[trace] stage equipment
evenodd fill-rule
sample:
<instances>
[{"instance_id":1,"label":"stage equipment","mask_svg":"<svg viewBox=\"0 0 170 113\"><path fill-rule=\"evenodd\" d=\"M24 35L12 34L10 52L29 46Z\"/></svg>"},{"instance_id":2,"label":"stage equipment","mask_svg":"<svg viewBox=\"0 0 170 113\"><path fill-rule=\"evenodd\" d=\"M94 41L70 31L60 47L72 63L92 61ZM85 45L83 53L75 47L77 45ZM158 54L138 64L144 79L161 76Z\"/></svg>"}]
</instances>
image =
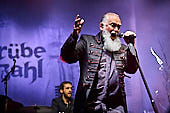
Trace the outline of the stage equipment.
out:
<instances>
[{"instance_id":1,"label":"stage equipment","mask_svg":"<svg viewBox=\"0 0 170 113\"><path fill-rule=\"evenodd\" d=\"M5 74L5 76L2 80L1 82L4 82L5 86L5 95L6 99L5 100L5 106L4 113L8 112L7 111L7 108L8 104L7 106L8 102L7 91L7 83L9 76L10 78L11 71L13 75L14 73L16 60L14 59L13 58L14 63L12 68L11 69L7 74L6 76Z\"/></svg>"},{"instance_id":2,"label":"stage equipment","mask_svg":"<svg viewBox=\"0 0 170 113\"><path fill-rule=\"evenodd\" d=\"M129 43L128 46L130 50L130 52L131 52L133 56L135 56L136 61L141 75L143 81L148 94L149 95L150 101L152 105L153 109L155 113L159 113L157 107L155 103L155 100L153 98L151 94L147 83L143 73L139 63L139 60L137 55L136 50L132 43Z\"/></svg>"},{"instance_id":3,"label":"stage equipment","mask_svg":"<svg viewBox=\"0 0 170 113\"><path fill-rule=\"evenodd\" d=\"M18 113L52 113L52 108L51 107L45 106L34 105L32 106L26 106L21 108Z\"/></svg>"}]
</instances>

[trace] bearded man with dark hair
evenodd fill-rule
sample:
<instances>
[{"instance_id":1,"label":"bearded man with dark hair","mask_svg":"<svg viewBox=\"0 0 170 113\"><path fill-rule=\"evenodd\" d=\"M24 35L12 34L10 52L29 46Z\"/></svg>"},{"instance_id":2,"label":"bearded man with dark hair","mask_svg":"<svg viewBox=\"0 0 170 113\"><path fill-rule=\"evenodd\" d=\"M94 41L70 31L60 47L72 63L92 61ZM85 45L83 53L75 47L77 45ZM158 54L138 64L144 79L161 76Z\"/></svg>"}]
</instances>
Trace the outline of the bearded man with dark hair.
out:
<instances>
[{"instance_id":1,"label":"bearded man with dark hair","mask_svg":"<svg viewBox=\"0 0 170 113\"><path fill-rule=\"evenodd\" d=\"M73 109L74 101L72 98L72 83L68 81L65 81L61 83L59 87L59 91L61 95L61 96L58 97L53 99L52 102L52 113L73 113Z\"/></svg>"}]
</instances>

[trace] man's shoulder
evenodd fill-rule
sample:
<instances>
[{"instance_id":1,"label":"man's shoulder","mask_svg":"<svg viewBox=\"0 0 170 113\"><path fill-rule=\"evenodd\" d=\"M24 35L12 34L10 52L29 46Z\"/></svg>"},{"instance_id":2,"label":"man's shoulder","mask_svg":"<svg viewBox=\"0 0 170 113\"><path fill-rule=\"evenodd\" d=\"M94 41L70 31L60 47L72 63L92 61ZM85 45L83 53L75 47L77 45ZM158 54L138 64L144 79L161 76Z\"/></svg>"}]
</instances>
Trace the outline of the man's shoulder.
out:
<instances>
[{"instance_id":1,"label":"man's shoulder","mask_svg":"<svg viewBox=\"0 0 170 113\"><path fill-rule=\"evenodd\" d=\"M95 35L87 34L82 34L82 36L93 36Z\"/></svg>"},{"instance_id":2,"label":"man's shoulder","mask_svg":"<svg viewBox=\"0 0 170 113\"><path fill-rule=\"evenodd\" d=\"M81 40L85 40L87 42L95 40L95 36L93 35L86 34L82 34L80 38Z\"/></svg>"},{"instance_id":3,"label":"man's shoulder","mask_svg":"<svg viewBox=\"0 0 170 113\"><path fill-rule=\"evenodd\" d=\"M82 34L81 37L86 38L91 38L96 37L94 35L86 34Z\"/></svg>"},{"instance_id":4,"label":"man's shoulder","mask_svg":"<svg viewBox=\"0 0 170 113\"><path fill-rule=\"evenodd\" d=\"M62 101L60 100L62 99L60 95L59 97L53 98L53 101L57 101L55 102Z\"/></svg>"}]
</instances>

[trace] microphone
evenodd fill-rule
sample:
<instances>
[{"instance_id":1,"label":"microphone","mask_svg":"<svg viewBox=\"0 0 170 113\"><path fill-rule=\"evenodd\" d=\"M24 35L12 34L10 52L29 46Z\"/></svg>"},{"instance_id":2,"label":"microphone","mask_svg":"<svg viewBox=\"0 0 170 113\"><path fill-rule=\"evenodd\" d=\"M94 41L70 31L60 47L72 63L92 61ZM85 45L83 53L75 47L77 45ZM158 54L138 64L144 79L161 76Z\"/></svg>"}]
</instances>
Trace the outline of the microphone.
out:
<instances>
[{"instance_id":1,"label":"microphone","mask_svg":"<svg viewBox=\"0 0 170 113\"><path fill-rule=\"evenodd\" d=\"M122 38L128 38L128 37L132 38L136 38L136 36L134 35L125 36L124 33L118 33L114 31L111 31L111 36L116 37L116 36Z\"/></svg>"},{"instance_id":2,"label":"microphone","mask_svg":"<svg viewBox=\"0 0 170 113\"><path fill-rule=\"evenodd\" d=\"M111 31L111 36L116 37L124 38L122 37L124 37L124 33L118 33L114 31Z\"/></svg>"},{"instance_id":3,"label":"microphone","mask_svg":"<svg viewBox=\"0 0 170 113\"><path fill-rule=\"evenodd\" d=\"M132 55L137 56L136 51L133 45L133 41L130 40L134 40L135 37L136 39L136 36L134 35L125 36L124 33L118 33L114 31L111 31L111 36L116 37L125 38L125 40L128 40L129 44L128 42L128 47L130 51L132 54ZM133 38L134 39L132 39L132 38Z\"/></svg>"}]
</instances>

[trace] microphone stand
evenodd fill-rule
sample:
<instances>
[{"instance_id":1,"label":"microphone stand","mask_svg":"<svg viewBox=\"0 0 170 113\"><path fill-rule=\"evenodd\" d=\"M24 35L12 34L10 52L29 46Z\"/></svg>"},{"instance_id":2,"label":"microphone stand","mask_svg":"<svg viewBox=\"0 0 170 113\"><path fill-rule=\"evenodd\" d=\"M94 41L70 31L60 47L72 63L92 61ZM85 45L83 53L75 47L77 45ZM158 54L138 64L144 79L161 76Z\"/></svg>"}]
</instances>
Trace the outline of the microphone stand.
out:
<instances>
[{"instance_id":1,"label":"microphone stand","mask_svg":"<svg viewBox=\"0 0 170 113\"><path fill-rule=\"evenodd\" d=\"M10 78L10 74L12 71L12 75L14 73L16 60L14 59L13 58L14 63L13 67L11 69L7 74L6 76L5 74L5 76L2 80L1 82L4 82L5 86L5 106L4 113L6 113L7 109L8 100L7 93L7 83L9 76Z\"/></svg>"},{"instance_id":2,"label":"microphone stand","mask_svg":"<svg viewBox=\"0 0 170 113\"><path fill-rule=\"evenodd\" d=\"M128 46L130 50L130 52L131 52L133 56L135 56L136 61L141 75L143 81L146 88L148 94L153 108L155 113L159 113L155 103L154 99L153 99L148 86L143 73L141 67L140 67L138 58L136 53L136 49L134 47L132 43L129 43Z\"/></svg>"}]
</instances>

